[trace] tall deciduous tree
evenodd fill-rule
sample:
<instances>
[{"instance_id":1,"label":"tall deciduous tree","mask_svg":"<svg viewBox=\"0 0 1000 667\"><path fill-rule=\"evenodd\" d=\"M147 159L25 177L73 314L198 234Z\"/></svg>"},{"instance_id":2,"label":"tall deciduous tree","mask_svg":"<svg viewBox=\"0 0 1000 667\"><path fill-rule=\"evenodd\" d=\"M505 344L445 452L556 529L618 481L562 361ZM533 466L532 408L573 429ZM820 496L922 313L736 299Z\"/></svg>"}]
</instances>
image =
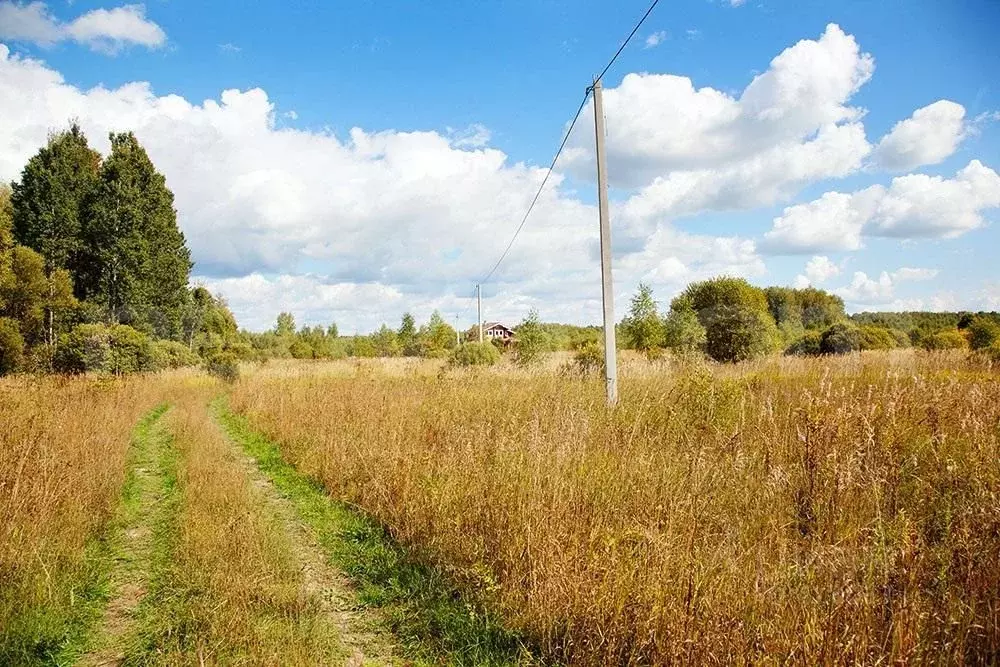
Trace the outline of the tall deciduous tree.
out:
<instances>
[{"instance_id":1,"label":"tall deciduous tree","mask_svg":"<svg viewBox=\"0 0 1000 667\"><path fill-rule=\"evenodd\" d=\"M537 311L532 309L524 320L516 327L515 356L518 365L527 366L534 364L541 360L542 356L548 347L549 338L542 325Z\"/></svg>"},{"instance_id":2,"label":"tall deciduous tree","mask_svg":"<svg viewBox=\"0 0 1000 667\"><path fill-rule=\"evenodd\" d=\"M640 282L637 292L631 299L630 311L623 323L624 332L629 346L635 349L649 353L663 344L663 323L660 318L651 287Z\"/></svg>"},{"instance_id":3,"label":"tall deciduous tree","mask_svg":"<svg viewBox=\"0 0 1000 667\"><path fill-rule=\"evenodd\" d=\"M180 337L187 284L192 265L184 237L177 225L172 193L133 133L111 133L112 151L101 166L98 184L84 220L82 232L86 242L85 267L78 273L79 293L104 305L111 321L126 323L151 331L159 337Z\"/></svg>"},{"instance_id":4,"label":"tall deciduous tree","mask_svg":"<svg viewBox=\"0 0 1000 667\"><path fill-rule=\"evenodd\" d=\"M418 334L414 317L408 312L402 316L401 325L397 333L397 340L404 356L418 356L420 352L418 341Z\"/></svg>"}]
</instances>

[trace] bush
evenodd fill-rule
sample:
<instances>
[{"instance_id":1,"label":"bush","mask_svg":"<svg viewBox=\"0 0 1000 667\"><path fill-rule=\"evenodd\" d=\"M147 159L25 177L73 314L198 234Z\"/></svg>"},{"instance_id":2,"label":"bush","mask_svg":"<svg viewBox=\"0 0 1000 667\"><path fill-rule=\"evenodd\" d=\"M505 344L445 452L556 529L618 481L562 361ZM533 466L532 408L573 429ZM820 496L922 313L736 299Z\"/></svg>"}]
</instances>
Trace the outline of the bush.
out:
<instances>
[{"instance_id":1,"label":"bush","mask_svg":"<svg viewBox=\"0 0 1000 667\"><path fill-rule=\"evenodd\" d=\"M855 325L842 322L829 327L821 334L820 351L824 354L846 354L861 349L861 332Z\"/></svg>"},{"instance_id":2,"label":"bush","mask_svg":"<svg viewBox=\"0 0 1000 667\"><path fill-rule=\"evenodd\" d=\"M726 362L738 362L762 356L776 349L780 344L780 334L770 311L764 291L739 278L722 277L689 285L684 292L671 302L671 310L676 311L688 309L693 311L706 333L705 351L714 360Z\"/></svg>"},{"instance_id":3,"label":"bush","mask_svg":"<svg viewBox=\"0 0 1000 667\"><path fill-rule=\"evenodd\" d=\"M498 349L489 342L483 343L474 342L463 344L453 350L449 357L448 363L452 366L491 366L500 361L501 355Z\"/></svg>"},{"instance_id":4,"label":"bush","mask_svg":"<svg viewBox=\"0 0 1000 667\"><path fill-rule=\"evenodd\" d=\"M515 361L520 366L529 366L538 362L549 347L550 337L542 328L537 311L531 310L525 320L516 328L515 349Z\"/></svg>"},{"instance_id":5,"label":"bush","mask_svg":"<svg viewBox=\"0 0 1000 667\"><path fill-rule=\"evenodd\" d=\"M897 348L907 348L912 345L912 341L908 333L902 330L893 328L888 330L895 340Z\"/></svg>"},{"instance_id":6,"label":"bush","mask_svg":"<svg viewBox=\"0 0 1000 667\"><path fill-rule=\"evenodd\" d=\"M153 343L153 353L154 365L160 369L174 369L199 365L200 357L185 345L177 341L161 340Z\"/></svg>"},{"instance_id":7,"label":"bush","mask_svg":"<svg viewBox=\"0 0 1000 667\"><path fill-rule=\"evenodd\" d=\"M973 350L978 350L990 348L998 341L1000 341L1000 325L994 320L979 316L975 316L967 326L968 343Z\"/></svg>"},{"instance_id":8,"label":"bush","mask_svg":"<svg viewBox=\"0 0 1000 667\"><path fill-rule=\"evenodd\" d=\"M700 323L694 311L688 307L679 307L676 309L672 309L665 320L663 329L665 346L678 354L690 354L703 351L706 343L706 330Z\"/></svg>"},{"instance_id":9,"label":"bush","mask_svg":"<svg viewBox=\"0 0 1000 667\"><path fill-rule=\"evenodd\" d=\"M235 383L239 378L239 363L237 358L232 352L220 352L212 357L206 362L205 369L210 375L228 383Z\"/></svg>"},{"instance_id":10,"label":"bush","mask_svg":"<svg viewBox=\"0 0 1000 667\"><path fill-rule=\"evenodd\" d=\"M862 325L859 329L859 350L889 350L894 349L898 346L896 338L889 329L882 327L871 325Z\"/></svg>"},{"instance_id":11,"label":"bush","mask_svg":"<svg viewBox=\"0 0 1000 667\"><path fill-rule=\"evenodd\" d=\"M814 331L810 331L801 336L785 349L785 355L808 356L817 356L821 354L821 334Z\"/></svg>"},{"instance_id":12,"label":"bush","mask_svg":"<svg viewBox=\"0 0 1000 667\"><path fill-rule=\"evenodd\" d=\"M312 359L314 356L312 346L302 340L296 340L289 346L289 351L292 357L296 359Z\"/></svg>"},{"instance_id":13,"label":"bush","mask_svg":"<svg viewBox=\"0 0 1000 667\"><path fill-rule=\"evenodd\" d=\"M76 326L69 334L61 336L58 348L53 358L53 368L58 372L74 374L88 372L106 373L119 375L156 370L156 357L152 343L146 335L126 325L110 325L85 324Z\"/></svg>"},{"instance_id":14,"label":"bush","mask_svg":"<svg viewBox=\"0 0 1000 667\"><path fill-rule=\"evenodd\" d=\"M604 366L604 352L603 347L600 343L593 341L588 341L579 347L574 356L574 360L577 370L584 374L589 374L599 372L603 372Z\"/></svg>"},{"instance_id":15,"label":"bush","mask_svg":"<svg viewBox=\"0 0 1000 667\"><path fill-rule=\"evenodd\" d=\"M23 359L24 341L16 321L9 318L0 318L0 376L6 375L15 371L20 367Z\"/></svg>"},{"instance_id":16,"label":"bush","mask_svg":"<svg viewBox=\"0 0 1000 667\"><path fill-rule=\"evenodd\" d=\"M961 332L956 329L946 329L926 336L921 340L921 345L925 350L934 351L939 350L962 349L968 347L968 342Z\"/></svg>"}]
</instances>

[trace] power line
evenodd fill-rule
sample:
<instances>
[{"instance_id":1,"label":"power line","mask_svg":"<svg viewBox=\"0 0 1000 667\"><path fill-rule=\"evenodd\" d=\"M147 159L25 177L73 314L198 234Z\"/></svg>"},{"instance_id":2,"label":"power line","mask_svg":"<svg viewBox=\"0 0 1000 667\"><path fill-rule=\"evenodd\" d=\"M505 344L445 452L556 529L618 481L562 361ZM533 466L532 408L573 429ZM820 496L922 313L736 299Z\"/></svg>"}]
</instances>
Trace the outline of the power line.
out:
<instances>
[{"instance_id":1,"label":"power line","mask_svg":"<svg viewBox=\"0 0 1000 667\"><path fill-rule=\"evenodd\" d=\"M547 182L553 171L554 167L564 148L577 121L585 106L590 94L588 89L569 127L564 136L544 178L541 183L522 220L504 251L488 274L481 280L479 284L483 284L487 282L505 258L525 225Z\"/></svg>"},{"instance_id":2,"label":"power line","mask_svg":"<svg viewBox=\"0 0 1000 667\"><path fill-rule=\"evenodd\" d=\"M635 26L628 36L602 71L595 81L600 81L626 47L659 2L659 0L654 0L643 16Z\"/></svg>"},{"instance_id":3,"label":"power line","mask_svg":"<svg viewBox=\"0 0 1000 667\"><path fill-rule=\"evenodd\" d=\"M488 281L508 254L525 225L543 190L549 179L560 156L567 143L580 115L585 107L593 87L589 86L586 90L585 94L551 162L547 172L533 198L525 214L510 241L497 261L486 276L479 282L480 286ZM651 5L629 34L599 75L594 81L595 84L602 79L655 8L660 0L653 0Z\"/></svg>"}]
</instances>

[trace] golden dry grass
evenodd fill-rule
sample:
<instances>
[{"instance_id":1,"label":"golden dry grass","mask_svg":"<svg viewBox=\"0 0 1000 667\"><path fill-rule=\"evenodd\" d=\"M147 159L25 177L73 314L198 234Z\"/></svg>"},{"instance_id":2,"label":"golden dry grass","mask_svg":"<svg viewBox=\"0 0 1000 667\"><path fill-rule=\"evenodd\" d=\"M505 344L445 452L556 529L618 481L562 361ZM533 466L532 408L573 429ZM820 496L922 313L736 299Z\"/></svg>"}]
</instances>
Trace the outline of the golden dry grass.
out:
<instances>
[{"instance_id":1,"label":"golden dry grass","mask_svg":"<svg viewBox=\"0 0 1000 667\"><path fill-rule=\"evenodd\" d=\"M106 526L117 505L125 477L130 434L140 416L160 400L149 378L104 381L91 379L18 378L0 381L0 587L0 653L13 660L28 659L30 653L47 656L57 651L80 604L84 587L93 584L85 559L85 550Z\"/></svg>"},{"instance_id":2,"label":"golden dry grass","mask_svg":"<svg viewBox=\"0 0 1000 667\"><path fill-rule=\"evenodd\" d=\"M213 664L267 665L337 664L343 659L338 630L321 611L318 599L308 594L285 526L268 506L265 489L253 483L247 472L250 464L225 437L206 411L208 401L222 386L206 378L190 382L184 392L176 395L165 418L172 434L177 496L176 516L167 516L168 530L163 530L161 562L148 603L149 612L139 647L127 656L130 664L198 665Z\"/></svg>"},{"instance_id":3,"label":"golden dry grass","mask_svg":"<svg viewBox=\"0 0 1000 667\"><path fill-rule=\"evenodd\" d=\"M233 405L281 444L284 454L303 471L316 475L334 495L358 504L426 558L446 568L551 657L574 664L634 664L760 662L842 663L900 661L988 662L1000 656L1000 383L995 371L953 356L907 353L814 360L776 359L735 367L678 364L626 365L620 407L605 409L602 382L511 370L487 373L382 373L375 362L331 373L328 365L292 365L247 376L234 390Z\"/></svg>"}]
</instances>

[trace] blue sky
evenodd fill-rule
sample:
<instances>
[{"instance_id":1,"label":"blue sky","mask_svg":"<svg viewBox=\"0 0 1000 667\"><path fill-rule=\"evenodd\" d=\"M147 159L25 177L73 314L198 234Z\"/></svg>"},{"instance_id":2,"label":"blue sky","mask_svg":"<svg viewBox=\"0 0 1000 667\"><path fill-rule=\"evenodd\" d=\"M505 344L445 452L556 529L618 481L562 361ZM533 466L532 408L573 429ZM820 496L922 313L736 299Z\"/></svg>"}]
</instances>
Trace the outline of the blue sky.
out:
<instances>
[{"instance_id":1,"label":"blue sky","mask_svg":"<svg viewBox=\"0 0 1000 667\"><path fill-rule=\"evenodd\" d=\"M1 0L0 42L7 46L0 82L1 177L10 180L51 129L76 116L102 151L106 129L135 129L175 191L180 221L195 254L197 278L226 295L241 322L260 329L286 308L304 322L337 322L362 331L411 309L422 319L434 308L469 319L467 295L506 245L592 75L600 70L649 3L568 1L276 3L154 1L142 7L84 1L25 4ZM620 315L637 281L651 282L664 303L687 281L719 272L743 275L760 284L815 284L841 293L851 309L1000 308L1000 279L991 261L999 240L995 170L1000 169L1000 48L995 41L1000 5L992 0L851 2L677 0L659 5L606 78ZM517 321L533 306L547 319L586 322L599 318L590 116L585 115L566 161L488 293L493 315ZM879 141L918 110L932 109L879 150ZM803 39L819 46L795 50L777 69L771 61ZM757 75L757 107L739 101ZM851 229L824 230L853 215L861 216ZM804 165L781 161L803 145ZM824 129L838 134L818 148ZM691 95L679 87L679 77L690 79ZM941 177L943 185L910 176Z\"/></svg>"}]
</instances>

